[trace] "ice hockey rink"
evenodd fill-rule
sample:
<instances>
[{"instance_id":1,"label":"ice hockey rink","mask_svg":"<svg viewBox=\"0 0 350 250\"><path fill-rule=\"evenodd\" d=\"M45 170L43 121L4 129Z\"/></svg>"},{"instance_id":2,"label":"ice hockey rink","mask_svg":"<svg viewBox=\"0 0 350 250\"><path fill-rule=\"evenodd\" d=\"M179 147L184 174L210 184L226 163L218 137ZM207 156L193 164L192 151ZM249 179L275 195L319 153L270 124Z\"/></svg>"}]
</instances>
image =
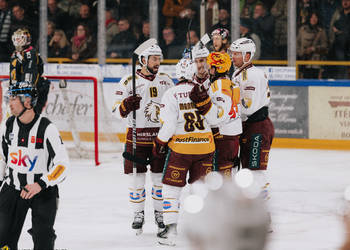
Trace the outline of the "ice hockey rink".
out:
<instances>
[{"instance_id":1,"label":"ice hockey rink","mask_svg":"<svg viewBox=\"0 0 350 250\"><path fill-rule=\"evenodd\" d=\"M346 205L344 198L344 190L350 183L350 151L279 149L273 148L270 154L270 163L268 172L270 177L271 189L270 209L272 214L273 228L274 232L269 235L269 240L266 250L332 250L339 249L344 237L342 215ZM72 160L70 175L60 189L60 200L55 229L58 236L56 242L56 249L83 250L93 249L106 250L118 249L125 250L182 249L190 249L182 227L183 221L181 214L178 227L179 233L177 247L159 246L156 241L156 228L154 221L152 204L149 200L146 204L146 221L143 234L136 237L131 228L132 213L128 203L128 190L127 179L122 170L123 159L119 153L110 162L94 167L92 162L80 160ZM23 230L19 245L19 249L29 249L33 247L30 237L26 231L30 228L30 216L28 216ZM188 190L184 190L183 197L188 194ZM150 199L149 189L147 194Z\"/></svg>"}]
</instances>

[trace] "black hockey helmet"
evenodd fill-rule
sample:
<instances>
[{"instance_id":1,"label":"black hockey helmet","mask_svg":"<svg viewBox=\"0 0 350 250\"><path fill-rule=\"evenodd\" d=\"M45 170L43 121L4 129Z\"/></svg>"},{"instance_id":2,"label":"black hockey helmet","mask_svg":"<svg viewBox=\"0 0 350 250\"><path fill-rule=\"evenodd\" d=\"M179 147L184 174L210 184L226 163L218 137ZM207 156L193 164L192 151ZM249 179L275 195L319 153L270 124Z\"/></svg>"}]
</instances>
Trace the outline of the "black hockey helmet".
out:
<instances>
[{"instance_id":1,"label":"black hockey helmet","mask_svg":"<svg viewBox=\"0 0 350 250\"><path fill-rule=\"evenodd\" d=\"M23 105L26 97L30 97L31 99L31 106L33 107L36 105L38 96L37 90L31 83L27 82L17 82L11 85L10 86L8 92L9 97L19 96L22 103Z\"/></svg>"}]
</instances>

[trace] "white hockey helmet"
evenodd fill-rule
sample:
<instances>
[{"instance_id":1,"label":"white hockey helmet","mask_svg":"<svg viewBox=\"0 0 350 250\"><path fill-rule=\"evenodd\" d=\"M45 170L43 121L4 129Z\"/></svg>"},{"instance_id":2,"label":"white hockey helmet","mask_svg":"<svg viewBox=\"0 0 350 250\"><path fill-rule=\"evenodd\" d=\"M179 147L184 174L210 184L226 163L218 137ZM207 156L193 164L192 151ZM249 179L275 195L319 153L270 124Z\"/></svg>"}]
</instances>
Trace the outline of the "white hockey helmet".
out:
<instances>
[{"instance_id":1,"label":"white hockey helmet","mask_svg":"<svg viewBox=\"0 0 350 250\"><path fill-rule=\"evenodd\" d=\"M197 58L204 58L204 57L206 58L209 54L209 50L204 46L197 45L193 48L192 52L192 56L193 60Z\"/></svg>"},{"instance_id":2,"label":"white hockey helmet","mask_svg":"<svg viewBox=\"0 0 350 250\"><path fill-rule=\"evenodd\" d=\"M181 59L180 59L176 66L176 76L178 79L183 78L188 80L192 80L194 73L194 65L192 61L193 60L183 58Z\"/></svg>"},{"instance_id":3,"label":"white hockey helmet","mask_svg":"<svg viewBox=\"0 0 350 250\"><path fill-rule=\"evenodd\" d=\"M146 49L140 54L138 58L140 63L142 66L146 66L148 61L149 56L155 55L156 56L160 56L161 58L161 60L163 60L163 56L161 48L156 44L155 44ZM143 64L142 59L143 56L145 59L145 64Z\"/></svg>"},{"instance_id":4,"label":"white hockey helmet","mask_svg":"<svg viewBox=\"0 0 350 250\"><path fill-rule=\"evenodd\" d=\"M244 61L244 63L247 63L251 61L256 51L256 47L254 42L253 41L253 40L246 38L239 38L233 42L229 48L230 51L233 52L242 52L243 60L245 57L246 53L250 53L251 55L249 61L247 62Z\"/></svg>"}]
</instances>

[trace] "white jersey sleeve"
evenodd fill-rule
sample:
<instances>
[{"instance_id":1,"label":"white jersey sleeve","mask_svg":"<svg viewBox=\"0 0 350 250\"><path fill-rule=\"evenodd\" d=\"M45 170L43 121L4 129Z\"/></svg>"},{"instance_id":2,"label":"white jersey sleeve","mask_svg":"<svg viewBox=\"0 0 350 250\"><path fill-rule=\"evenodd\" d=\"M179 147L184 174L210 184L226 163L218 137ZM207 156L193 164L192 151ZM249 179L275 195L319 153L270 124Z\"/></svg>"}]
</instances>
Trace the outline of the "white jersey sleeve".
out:
<instances>
[{"instance_id":1,"label":"white jersey sleeve","mask_svg":"<svg viewBox=\"0 0 350 250\"><path fill-rule=\"evenodd\" d=\"M243 121L247 120L249 116L253 114L261 108L269 105L270 98L270 94L267 76L262 70L252 66L243 70L236 75L234 74L233 81L239 84L241 92L242 113L242 117Z\"/></svg>"},{"instance_id":2,"label":"white jersey sleeve","mask_svg":"<svg viewBox=\"0 0 350 250\"><path fill-rule=\"evenodd\" d=\"M116 117L121 119L123 118L120 113L119 108L122 102L125 98L129 96L127 87L131 85L127 83L130 81L132 81L132 76L126 76L122 78L119 83L116 84L115 90L114 95L115 93L115 102L113 106L112 111L115 116Z\"/></svg>"},{"instance_id":3,"label":"white jersey sleeve","mask_svg":"<svg viewBox=\"0 0 350 250\"><path fill-rule=\"evenodd\" d=\"M162 102L160 110L160 121L162 125L162 126L158 134L158 138L162 141L166 142L175 134L177 126L179 110L178 112L178 105L172 90L171 88L170 90L166 91L164 95L163 94Z\"/></svg>"},{"instance_id":4,"label":"white jersey sleeve","mask_svg":"<svg viewBox=\"0 0 350 250\"><path fill-rule=\"evenodd\" d=\"M61 182L66 178L69 167L69 158L62 140L56 126L51 123L47 128L45 132L45 145L47 148L46 152L51 160L48 173L43 175L41 179L45 182L46 186L52 186L56 185Z\"/></svg>"}]
</instances>

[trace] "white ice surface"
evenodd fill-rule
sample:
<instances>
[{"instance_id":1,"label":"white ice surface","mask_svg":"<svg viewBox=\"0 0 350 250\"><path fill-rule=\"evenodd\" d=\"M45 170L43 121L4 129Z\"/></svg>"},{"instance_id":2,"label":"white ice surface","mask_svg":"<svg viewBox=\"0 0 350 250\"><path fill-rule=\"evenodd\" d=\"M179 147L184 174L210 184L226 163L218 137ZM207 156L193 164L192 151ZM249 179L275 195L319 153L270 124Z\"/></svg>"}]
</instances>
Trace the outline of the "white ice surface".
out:
<instances>
[{"instance_id":1,"label":"white ice surface","mask_svg":"<svg viewBox=\"0 0 350 250\"><path fill-rule=\"evenodd\" d=\"M344 190L350 183L350 151L342 151L273 149L270 154L270 163L268 173L271 184L271 197L270 204L274 231L269 237L269 242L265 250L338 250L344 238L342 220L345 203L343 197ZM156 228L154 223L152 203L148 199L146 205L146 222L144 226L144 233L140 236L136 236L131 228L132 213L128 201L128 192L127 177L123 174L122 165L122 159L120 154L113 159L113 163L106 163L94 168L90 162L73 160L69 177L60 187L60 202L55 227L57 235L56 249L83 250L110 250L119 249L123 250L184 249L190 249L181 227L183 222L180 216L178 243L176 247L169 247L159 246L156 242ZM29 211L18 247L26 250L34 247L27 231L30 227L30 211ZM188 190L184 190L183 197L188 195ZM146 194L150 198L150 188ZM150 179L148 175L148 184Z\"/></svg>"}]
</instances>

